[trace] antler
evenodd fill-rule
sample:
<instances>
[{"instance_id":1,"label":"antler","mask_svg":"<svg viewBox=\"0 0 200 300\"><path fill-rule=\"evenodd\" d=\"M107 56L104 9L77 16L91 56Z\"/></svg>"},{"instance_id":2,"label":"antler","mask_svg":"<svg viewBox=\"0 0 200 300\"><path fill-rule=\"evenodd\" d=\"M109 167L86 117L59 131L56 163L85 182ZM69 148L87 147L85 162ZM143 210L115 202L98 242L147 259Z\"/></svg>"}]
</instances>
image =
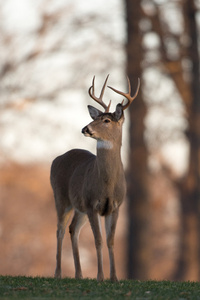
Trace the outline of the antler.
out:
<instances>
[{"instance_id":1,"label":"antler","mask_svg":"<svg viewBox=\"0 0 200 300\"><path fill-rule=\"evenodd\" d=\"M111 99L110 101L108 105L108 106L102 101L104 100L102 100L105 88L109 75L107 76L101 91L100 96L99 98L95 96L95 90L94 86L95 76L93 78L92 85L89 89L89 91L88 91L91 98L93 99L102 106L105 110L105 112L109 112L110 104L111 106Z\"/></svg>"},{"instance_id":2,"label":"antler","mask_svg":"<svg viewBox=\"0 0 200 300\"><path fill-rule=\"evenodd\" d=\"M108 87L117 93L125 97L128 101L125 105L123 105L124 99L121 104L122 104L122 109L125 110L132 102L136 97L138 94L139 89L140 85L140 80L138 77L138 83L136 91L133 97L131 97L131 86L130 81L127 75L128 85L129 90L128 93L125 93L115 89L115 88L108 86Z\"/></svg>"}]
</instances>

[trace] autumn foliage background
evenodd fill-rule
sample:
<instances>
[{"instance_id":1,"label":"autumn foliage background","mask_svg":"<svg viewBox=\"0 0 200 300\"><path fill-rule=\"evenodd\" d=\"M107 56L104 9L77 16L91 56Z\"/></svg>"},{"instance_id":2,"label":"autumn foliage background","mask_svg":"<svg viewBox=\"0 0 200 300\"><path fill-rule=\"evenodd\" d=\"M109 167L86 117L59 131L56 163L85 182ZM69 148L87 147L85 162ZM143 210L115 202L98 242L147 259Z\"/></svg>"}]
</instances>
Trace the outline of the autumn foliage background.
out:
<instances>
[{"instance_id":1,"label":"autumn foliage background","mask_svg":"<svg viewBox=\"0 0 200 300\"><path fill-rule=\"evenodd\" d=\"M81 1L45 0L40 1L26 0L20 1L8 0L0 2L0 89L0 240L1 245L0 274L13 275L54 276L56 245L56 216L53 197L49 181L49 173L51 162L54 157L72 148L84 148L95 152L95 142L81 135L81 130L90 120L86 106L91 103L87 90L95 73L98 92L107 74L110 73L109 85L126 91L126 73L129 77L134 91L138 76L141 80L140 93L128 112L124 126L122 156L126 171L128 187L127 198L123 204L117 229L115 249L119 278L187 280L200 280L200 179L199 175L200 115L199 37L200 19L200 6L198 1L190 0L146 0ZM93 237L88 223L82 230L80 238L80 249L84 276L96 277L96 258ZM74 277L72 253L68 231L67 229L63 250L63 275ZM106 90L105 101L111 99L114 106L122 99ZM107 249L104 247L104 262L106 277L110 276Z\"/></svg>"}]
</instances>

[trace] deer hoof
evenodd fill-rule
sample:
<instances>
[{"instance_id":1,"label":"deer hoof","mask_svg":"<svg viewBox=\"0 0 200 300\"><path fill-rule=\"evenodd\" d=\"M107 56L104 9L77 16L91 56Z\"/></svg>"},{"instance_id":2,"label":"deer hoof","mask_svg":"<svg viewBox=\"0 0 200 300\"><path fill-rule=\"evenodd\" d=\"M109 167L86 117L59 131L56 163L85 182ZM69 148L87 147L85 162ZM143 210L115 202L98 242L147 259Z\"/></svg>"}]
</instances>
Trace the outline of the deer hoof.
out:
<instances>
[{"instance_id":1,"label":"deer hoof","mask_svg":"<svg viewBox=\"0 0 200 300\"><path fill-rule=\"evenodd\" d=\"M61 276L61 271L56 270L55 273L54 277L57 278L59 278L60 280Z\"/></svg>"},{"instance_id":2,"label":"deer hoof","mask_svg":"<svg viewBox=\"0 0 200 300\"><path fill-rule=\"evenodd\" d=\"M109 279L113 282L118 282L118 278L115 276L113 276Z\"/></svg>"},{"instance_id":3,"label":"deer hoof","mask_svg":"<svg viewBox=\"0 0 200 300\"><path fill-rule=\"evenodd\" d=\"M98 275L97 277L97 281L101 282L104 281L104 275Z\"/></svg>"},{"instance_id":4,"label":"deer hoof","mask_svg":"<svg viewBox=\"0 0 200 300\"><path fill-rule=\"evenodd\" d=\"M82 273L78 274L75 274L75 278L78 279L83 279Z\"/></svg>"}]
</instances>

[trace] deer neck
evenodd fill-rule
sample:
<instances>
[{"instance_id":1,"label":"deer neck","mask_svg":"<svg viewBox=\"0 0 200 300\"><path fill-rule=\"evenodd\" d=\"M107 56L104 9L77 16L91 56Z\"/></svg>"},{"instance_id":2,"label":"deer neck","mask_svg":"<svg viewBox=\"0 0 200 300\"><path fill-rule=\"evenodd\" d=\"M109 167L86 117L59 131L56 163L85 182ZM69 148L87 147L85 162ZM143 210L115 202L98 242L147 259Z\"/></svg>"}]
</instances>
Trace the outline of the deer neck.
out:
<instances>
[{"instance_id":1,"label":"deer neck","mask_svg":"<svg viewBox=\"0 0 200 300\"><path fill-rule=\"evenodd\" d=\"M106 180L108 180L113 177L114 173L119 172L119 169L122 168L121 157L120 153L121 147L121 142L116 144L112 142L108 141L103 141L99 140L98 142L97 140L97 156L96 160L98 171L99 174Z\"/></svg>"}]
</instances>

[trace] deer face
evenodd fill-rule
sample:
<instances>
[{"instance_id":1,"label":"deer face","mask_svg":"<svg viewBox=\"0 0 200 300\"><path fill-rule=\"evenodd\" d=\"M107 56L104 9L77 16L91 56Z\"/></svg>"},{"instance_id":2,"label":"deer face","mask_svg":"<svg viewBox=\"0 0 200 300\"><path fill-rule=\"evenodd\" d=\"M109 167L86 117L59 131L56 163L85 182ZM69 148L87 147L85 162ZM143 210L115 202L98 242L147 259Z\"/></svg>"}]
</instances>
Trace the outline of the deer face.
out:
<instances>
[{"instance_id":1,"label":"deer face","mask_svg":"<svg viewBox=\"0 0 200 300\"><path fill-rule=\"evenodd\" d=\"M94 121L89 124L82 129L82 132L85 136L94 138L95 139L101 141L114 141L114 140L118 141L121 137L122 125L124 120L124 116L123 111L121 104L118 104L114 113L104 113L97 109L92 106L88 106L88 108L90 115Z\"/></svg>"}]
</instances>

